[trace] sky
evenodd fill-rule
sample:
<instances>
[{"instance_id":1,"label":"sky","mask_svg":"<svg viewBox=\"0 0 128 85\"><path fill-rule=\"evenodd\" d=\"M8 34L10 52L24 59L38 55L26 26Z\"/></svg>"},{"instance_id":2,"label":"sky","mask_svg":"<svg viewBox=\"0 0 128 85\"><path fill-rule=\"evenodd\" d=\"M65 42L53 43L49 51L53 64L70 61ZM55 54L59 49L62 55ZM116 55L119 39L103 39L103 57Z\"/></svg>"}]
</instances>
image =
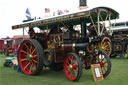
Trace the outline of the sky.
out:
<instances>
[{"instance_id":1,"label":"sky","mask_svg":"<svg viewBox=\"0 0 128 85\"><path fill-rule=\"evenodd\" d=\"M59 9L66 9L70 10L70 12L78 10L79 4L79 0L0 0L0 38L4 38L8 36L13 37L13 35L22 35L22 30L12 30L12 26L14 25L21 24L23 20L25 20L26 19L25 14L26 9L29 8L30 14L31 12L32 17L43 17L45 16L45 12L44 9L46 8L50 8L51 11L55 11ZM89 8L94 7L102 6L106 6L111 8L119 12L120 16L120 19L117 21L128 21L128 10L127 12L128 4L128 0L87 0L87 4Z\"/></svg>"}]
</instances>

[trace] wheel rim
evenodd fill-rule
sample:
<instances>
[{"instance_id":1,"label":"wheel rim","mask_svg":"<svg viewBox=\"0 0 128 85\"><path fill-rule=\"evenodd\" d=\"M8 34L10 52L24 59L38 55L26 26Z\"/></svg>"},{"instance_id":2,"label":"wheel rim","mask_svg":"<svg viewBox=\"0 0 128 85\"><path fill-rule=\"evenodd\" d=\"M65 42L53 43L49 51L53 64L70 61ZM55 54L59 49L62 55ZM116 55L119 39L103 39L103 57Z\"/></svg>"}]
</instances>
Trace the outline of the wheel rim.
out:
<instances>
[{"instance_id":1,"label":"wheel rim","mask_svg":"<svg viewBox=\"0 0 128 85\"><path fill-rule=\"evenodd\" d=\"M100 53L96 55L96 63L100 64L102 70L103 76L105 76L109 69L108 66L109 66L108 61L106 57L107 56L101 53Z\"/></svg>"},{"instance_id":2,"label":"wheel rim","mask_svg":"<svg viewBox=\"0 0 128 85\"><path fill-rule=\"evenodd\" d=\"M114 49L114 54L118 55L122 54L123 50L123 45L121 41L120 40L116 40L118 41L115 41L113 47L114 47L113 51Z\"/></svg>"},{"instance_id":3,"label":"wheel rim","mask_svg":"<svg viewBox=\"0 0 128 85\"><path fill-rule=\"evenodd\" d=\"M30 75L34 73L35 73L37 66L37 53L35 48L32 43L33 42L28 41L24 41L21 45L19 49L18 58L19 64L21 69L25 74Z\"/></svg>"},{"instance_id":4,"label":"wheel rim","mask_svg":"<svg viewBox=\"0 0 128 85\"><path fill-rule=\"evenodd\" d=\"M110 56L111 52L111 45L110 40L106 39L103 39L101 43L99 45L99 49L103 49L105 53L109 56Z\"/></svg>"},{"instance_id":5,"label":"wheel rim","mask_svg":"<svg viewBox=\"0 0 128 85\"><path fill-rule=\"evenodd\" d=\"M76 79L78 74L78 66L77 59L72 55L68 55L65 60L64 65L64 71L67 78L67 79L72 81Z\"/></svg>"}]
</instances>

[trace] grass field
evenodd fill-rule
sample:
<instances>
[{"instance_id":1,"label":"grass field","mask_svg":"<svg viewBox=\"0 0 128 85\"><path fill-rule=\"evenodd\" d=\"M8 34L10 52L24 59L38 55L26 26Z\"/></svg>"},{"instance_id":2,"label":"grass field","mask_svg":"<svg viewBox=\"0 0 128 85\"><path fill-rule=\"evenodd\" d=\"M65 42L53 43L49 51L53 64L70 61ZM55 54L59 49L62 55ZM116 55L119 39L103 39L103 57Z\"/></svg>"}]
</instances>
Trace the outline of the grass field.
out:
<instances>
[{"instance_id":1,"label":"grass field","mask_svg":"<svg viewBox=\"0 0 128 85\"><path fill-rule=\"evenodd\" d=\"M67 80L65 76L63 71L59 72L49 71L51 70L47 69L42 70L41 74L37 76L28 76L23 74L19 72L18 72L12 68L8 67L3 67L3 64L5 56L1 55L0 56L0 85L128 85L128 59L111 59L112 65L112 69L110 75L102 81L98 82L94 82L91 70L84 70L83 68L83 73L79 81L77 82L72 82Z\"/></svg>"}]
</instances>

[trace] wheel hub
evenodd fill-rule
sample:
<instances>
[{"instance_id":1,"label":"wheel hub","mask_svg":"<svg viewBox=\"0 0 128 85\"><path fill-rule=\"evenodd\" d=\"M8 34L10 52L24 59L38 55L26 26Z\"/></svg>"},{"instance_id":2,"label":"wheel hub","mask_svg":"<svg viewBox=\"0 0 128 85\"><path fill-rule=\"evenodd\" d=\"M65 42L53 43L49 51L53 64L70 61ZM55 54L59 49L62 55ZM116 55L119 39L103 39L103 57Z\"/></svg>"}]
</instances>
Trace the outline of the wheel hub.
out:
<instances>
[{"instance_id":1,"label":"wheel hub","mask_svg":"<svg viewBox=\"0 0 128 85\"><path fill-rule=\"evenodd\" d=\"M76 65L71 64L69 65L70 69L74 70L75 68L76 70Z\"/></svg>"},{"instance_id":2,"label":"wheel hub","mask_svg":"<svg viewBox=\"0 0 128 85\"><path fill-rule=\"evenodd\" d=\"M104 62L100 62L101 67L104 67Z\"/></svg>"},{"instance_id":3,"label":"wheel hub","mask_svg":"<svg viewBox=\"0 0 128 85\"><path fill-rule=\"evenodd\" d=\"M27 55L26 57L29 62L32 58L32 55Z\"/></svg>"},{"instance_id":4,"label":"wheel hub","mask_svg":"<svg viewBox=\"0 0 128 85\"><path fill-rule=\"evenodd\" d=\"M70 63L69 67L72 69L73 67Z\"/></svg>"}]
</instances>

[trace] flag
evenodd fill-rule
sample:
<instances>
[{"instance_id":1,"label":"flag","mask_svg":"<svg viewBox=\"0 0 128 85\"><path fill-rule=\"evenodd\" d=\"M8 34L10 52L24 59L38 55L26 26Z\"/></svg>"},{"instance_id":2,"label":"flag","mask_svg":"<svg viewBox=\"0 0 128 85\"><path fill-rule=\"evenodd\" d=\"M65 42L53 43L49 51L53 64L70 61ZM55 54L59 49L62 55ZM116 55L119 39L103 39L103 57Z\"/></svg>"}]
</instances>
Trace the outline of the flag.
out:
<instances>
[{"instance_id":1,"label":"flag","mask_svg":"<svg viewBox=\"0 0 128 85\"><path fill-rule=\"evenodd\" d=\"M50 13L50 9L49 8L45 8L45 13Z\"/></svg>"},{"instance_id":2,"label":"flag","mask_svg":"<svg viewBox=\"0 0 128 85\"><path fill-rule=\"evenodd\" d=\"M58 14L59 15L63 14L63 11L61 10L57 10Z\"/></svg>"},{"instance_id":3,"label":"flag","mask_svg":"<svg viewBox=\"0 0 128 85\"><path fill-rule=\"evenodd\" d=\"M28 8L26 10L26 17L27 19L31 19L31 15Z\"/></svg>"},{"instance_id":4,"label":"flag","mask_svg":"<svg viewBox=\"0 0 128 85\"><path fill-rule=\"evenodd\" d=\"M68 13L70 11L66 9L65 8L64 13Z\"/></svg>"}]
</instances>

